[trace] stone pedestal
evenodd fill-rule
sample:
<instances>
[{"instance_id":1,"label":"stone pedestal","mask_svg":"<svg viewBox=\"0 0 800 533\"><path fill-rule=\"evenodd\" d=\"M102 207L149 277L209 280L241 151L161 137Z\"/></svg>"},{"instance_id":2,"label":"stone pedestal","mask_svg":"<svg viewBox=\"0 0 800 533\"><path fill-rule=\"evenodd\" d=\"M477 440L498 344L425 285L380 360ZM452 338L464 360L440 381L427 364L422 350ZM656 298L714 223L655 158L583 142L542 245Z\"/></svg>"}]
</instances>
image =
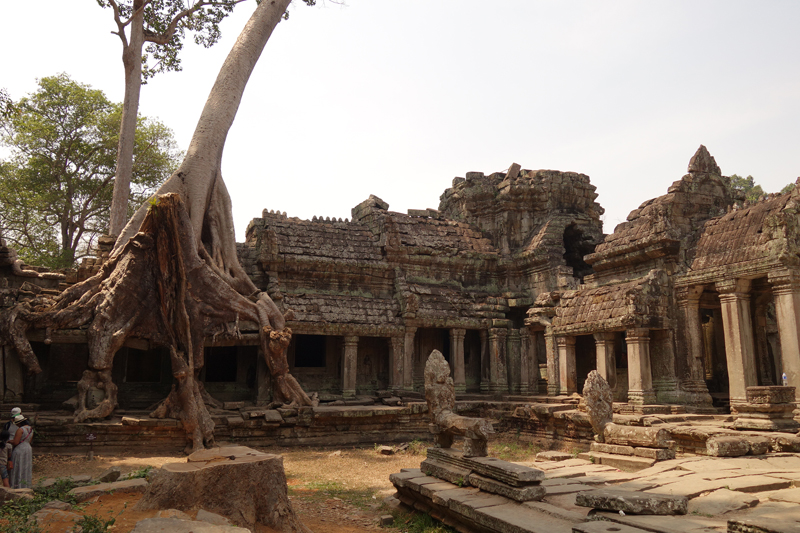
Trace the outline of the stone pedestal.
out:
<instances>
[{"instance_id":1,"label":"stone pedestal","mask_svg":"<svg viewBox=\"0 0 800 533\"><path fill-rule=\"evenodd\" d=\"M736 418L733 427L742 430L756 430L790 432L795 433L800 428L800 424L793 419L793 412L795 408L795 387L787 386L756 386L746 388L747 403L741 403L730 406L732 411Z\"/></svg>"}]
</instances>

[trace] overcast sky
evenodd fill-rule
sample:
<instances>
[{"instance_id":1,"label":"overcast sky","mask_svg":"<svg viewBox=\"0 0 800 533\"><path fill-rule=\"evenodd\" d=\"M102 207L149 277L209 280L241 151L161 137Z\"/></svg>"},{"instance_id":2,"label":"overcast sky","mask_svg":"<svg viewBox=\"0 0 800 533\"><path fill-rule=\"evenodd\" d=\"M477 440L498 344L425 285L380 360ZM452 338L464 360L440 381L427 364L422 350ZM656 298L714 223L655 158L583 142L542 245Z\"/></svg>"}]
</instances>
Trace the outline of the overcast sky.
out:
<instances>
[{"instance_id":1,"label":"overcast sky","mask_svg":"<svg viewBox=\"0 0 800 533\"><path fill-rule=\"evenodd\" d=\"M725 174L751 175L770 193L800 177L800 2L679 1L393 0L347 0L347 6L293 4L290 19L278 25L251 79L225 149L222 172L232 197L237 239L242 241L246 224L266 207L302 218L315 216L350 217L350 209L374 193L398 211L438 206L440 193L468 171L501 172L515 162L528 169L554 169L588 174L606 211L604 231L608 233L643 201L665 193L670 184L685 174L688 161L700 144L705 144ZM0 9L0 84L16 99L36 89L36 78L64 72L121 102L123 91L121 48L110 10L102 9L92 0L4 0ZM180 146L185 149L222 61L256 4L249 0L223 23L223 40L209 51L189 42L183 52L184 72L161 74L142 89L140 113L160 119L174 130Z\"/></svg>"}]
</instances>

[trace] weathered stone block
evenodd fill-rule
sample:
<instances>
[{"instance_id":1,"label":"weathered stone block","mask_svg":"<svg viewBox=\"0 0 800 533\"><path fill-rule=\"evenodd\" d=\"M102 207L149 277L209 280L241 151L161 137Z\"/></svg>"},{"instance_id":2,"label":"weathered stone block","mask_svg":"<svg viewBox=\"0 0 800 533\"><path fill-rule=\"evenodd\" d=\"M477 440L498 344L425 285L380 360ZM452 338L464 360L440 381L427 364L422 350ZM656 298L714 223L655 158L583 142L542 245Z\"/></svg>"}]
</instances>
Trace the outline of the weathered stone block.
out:
<instances>
[{"instance_id":1,"label":"weathered stone block","mask_svg":"<svg viewBox=\"0 0 800 533\"><path fill-rule=\"evenodd\" d=\"M613 511L621 511L631 514L644 514L665 515L686 514L688 507L688 498L642 492L607 489L601 489L578 493L576 497L576 505L602 510Z\"/></svg>"},{"instance_id":2,"label":"weathered stone block","mask_svg":"<svg viewBox=\"0 0 800 533\"><path fill-rule=\"evenodd\" d=\"M706 445L708 455L718 457L736 457L746 455L750 450L750 446L746 440L742 438L733 436L716 436L707 440Z\"/></svg>"},{"instance_id":3,"label":"weathered stone block","mask_svg":"<svg viewBox=\"0 0 800 533\"><path fill-rule=\"evenodd\" d=\"M469 477L469 484L483 491L509 498L519 502L534 501L541 500L545 495L547 491L544 487L538 484L521 487L515 487L501 482L472 473Z\"/></svg>"}]
</instances>

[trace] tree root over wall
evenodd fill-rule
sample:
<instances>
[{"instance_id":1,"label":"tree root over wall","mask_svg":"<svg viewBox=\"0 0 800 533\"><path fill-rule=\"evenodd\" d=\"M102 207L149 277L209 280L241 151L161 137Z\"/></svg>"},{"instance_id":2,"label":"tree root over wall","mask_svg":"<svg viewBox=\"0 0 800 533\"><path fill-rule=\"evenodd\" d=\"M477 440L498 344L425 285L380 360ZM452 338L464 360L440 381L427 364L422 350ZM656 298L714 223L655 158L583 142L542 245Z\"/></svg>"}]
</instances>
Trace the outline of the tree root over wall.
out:
<instances>
[{"instance_id":1,"label":"tree root over wall","mask_svg":"<svg viewBox=\"0 0 800 533\"><path fill-rule=\"evenodd\" d=\"M261 350L265 355L273 381L274 401L297 405L313 405L317 402L311 399L288 372L286 353L291 335L280 312L265 293L256 293L248 297L239 293L210 266L204 247L199 249L191 221L179 194L172 193L160 196L147 213L138 232L114 252L96 275L71 287L54 300L43 298L19 304L0 316L0 335L15 346L24 365L33 373L41 371L26 336L28 328L71 329L86 327L89 350L89 365L78 385L79 396L75 421L108 417L117 405L117 387L110 378L114 355L129 337L149 340L152 345L169 347L174 383L169 395L151 416L177 418L183 423L192 451L214 444L214 424L206 407L206 400L211 400L198 377L204 363L203 339L213 336L237 336L240 321L259 323ZM105 390L105 399L94 410L86 407L87 392L93 386Z\"/></svg>"}]
</instances>

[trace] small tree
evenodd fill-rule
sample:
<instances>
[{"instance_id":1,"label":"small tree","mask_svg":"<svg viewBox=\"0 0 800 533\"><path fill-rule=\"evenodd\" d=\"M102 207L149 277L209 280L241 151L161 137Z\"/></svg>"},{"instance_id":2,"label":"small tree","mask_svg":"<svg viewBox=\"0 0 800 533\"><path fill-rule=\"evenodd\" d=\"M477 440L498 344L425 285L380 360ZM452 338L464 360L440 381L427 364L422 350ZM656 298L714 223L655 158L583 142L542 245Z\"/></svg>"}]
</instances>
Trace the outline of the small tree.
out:
<instances>
[{"instance_id":1,"label":"small tree","mask_svg":"<svg viewBox=\"0 0 800 533\"><path fill-rule=\"evenodd\" d=\"M121 105L110 102L102 92L74 81L66 73L38 79L39 90L12 104L16 111L0 121L0 138L11 150L10 159L0 162L0 232L28 263L52 267L70 267L75 260L86 254L97 237L105 232L111 200L121 111ZM176 167L180 157L171 130L158 121L140 117L134 144L133 177L133 195L143 202Z\"/></svg>"},{"instance_id":2,"label":"small tree","mask_svg":"<svg viewBox=\"0 0 800 533\"><path fill-rule=\"evenodd\" d=\"M160 72L181 70L181 61L179 55L187 31L192 32L196 43L209 48L220 39L219 23L243 0L96 0L101 7L111 8L117 29L114 33L120 38L123 48L122 58L125 78L125 89L120 128L113 198L110 215L109 234L118 236L128 219L128 206L139 101L141 86L144 80Z\"/></svg>"},{"instance_id":3,"label":"small tree","mask_svg":"<svg viewBox=\"0 0 800 533\"><path fill-rule=\"evenodd\" d=\"M730 176L730 185L731 189L738 192L744 196L745 200L752 202L756 202L765 194L762 187L755 183L754 179L750 174L745 178L735 174Z\"/></svg>"}]
</instances>

